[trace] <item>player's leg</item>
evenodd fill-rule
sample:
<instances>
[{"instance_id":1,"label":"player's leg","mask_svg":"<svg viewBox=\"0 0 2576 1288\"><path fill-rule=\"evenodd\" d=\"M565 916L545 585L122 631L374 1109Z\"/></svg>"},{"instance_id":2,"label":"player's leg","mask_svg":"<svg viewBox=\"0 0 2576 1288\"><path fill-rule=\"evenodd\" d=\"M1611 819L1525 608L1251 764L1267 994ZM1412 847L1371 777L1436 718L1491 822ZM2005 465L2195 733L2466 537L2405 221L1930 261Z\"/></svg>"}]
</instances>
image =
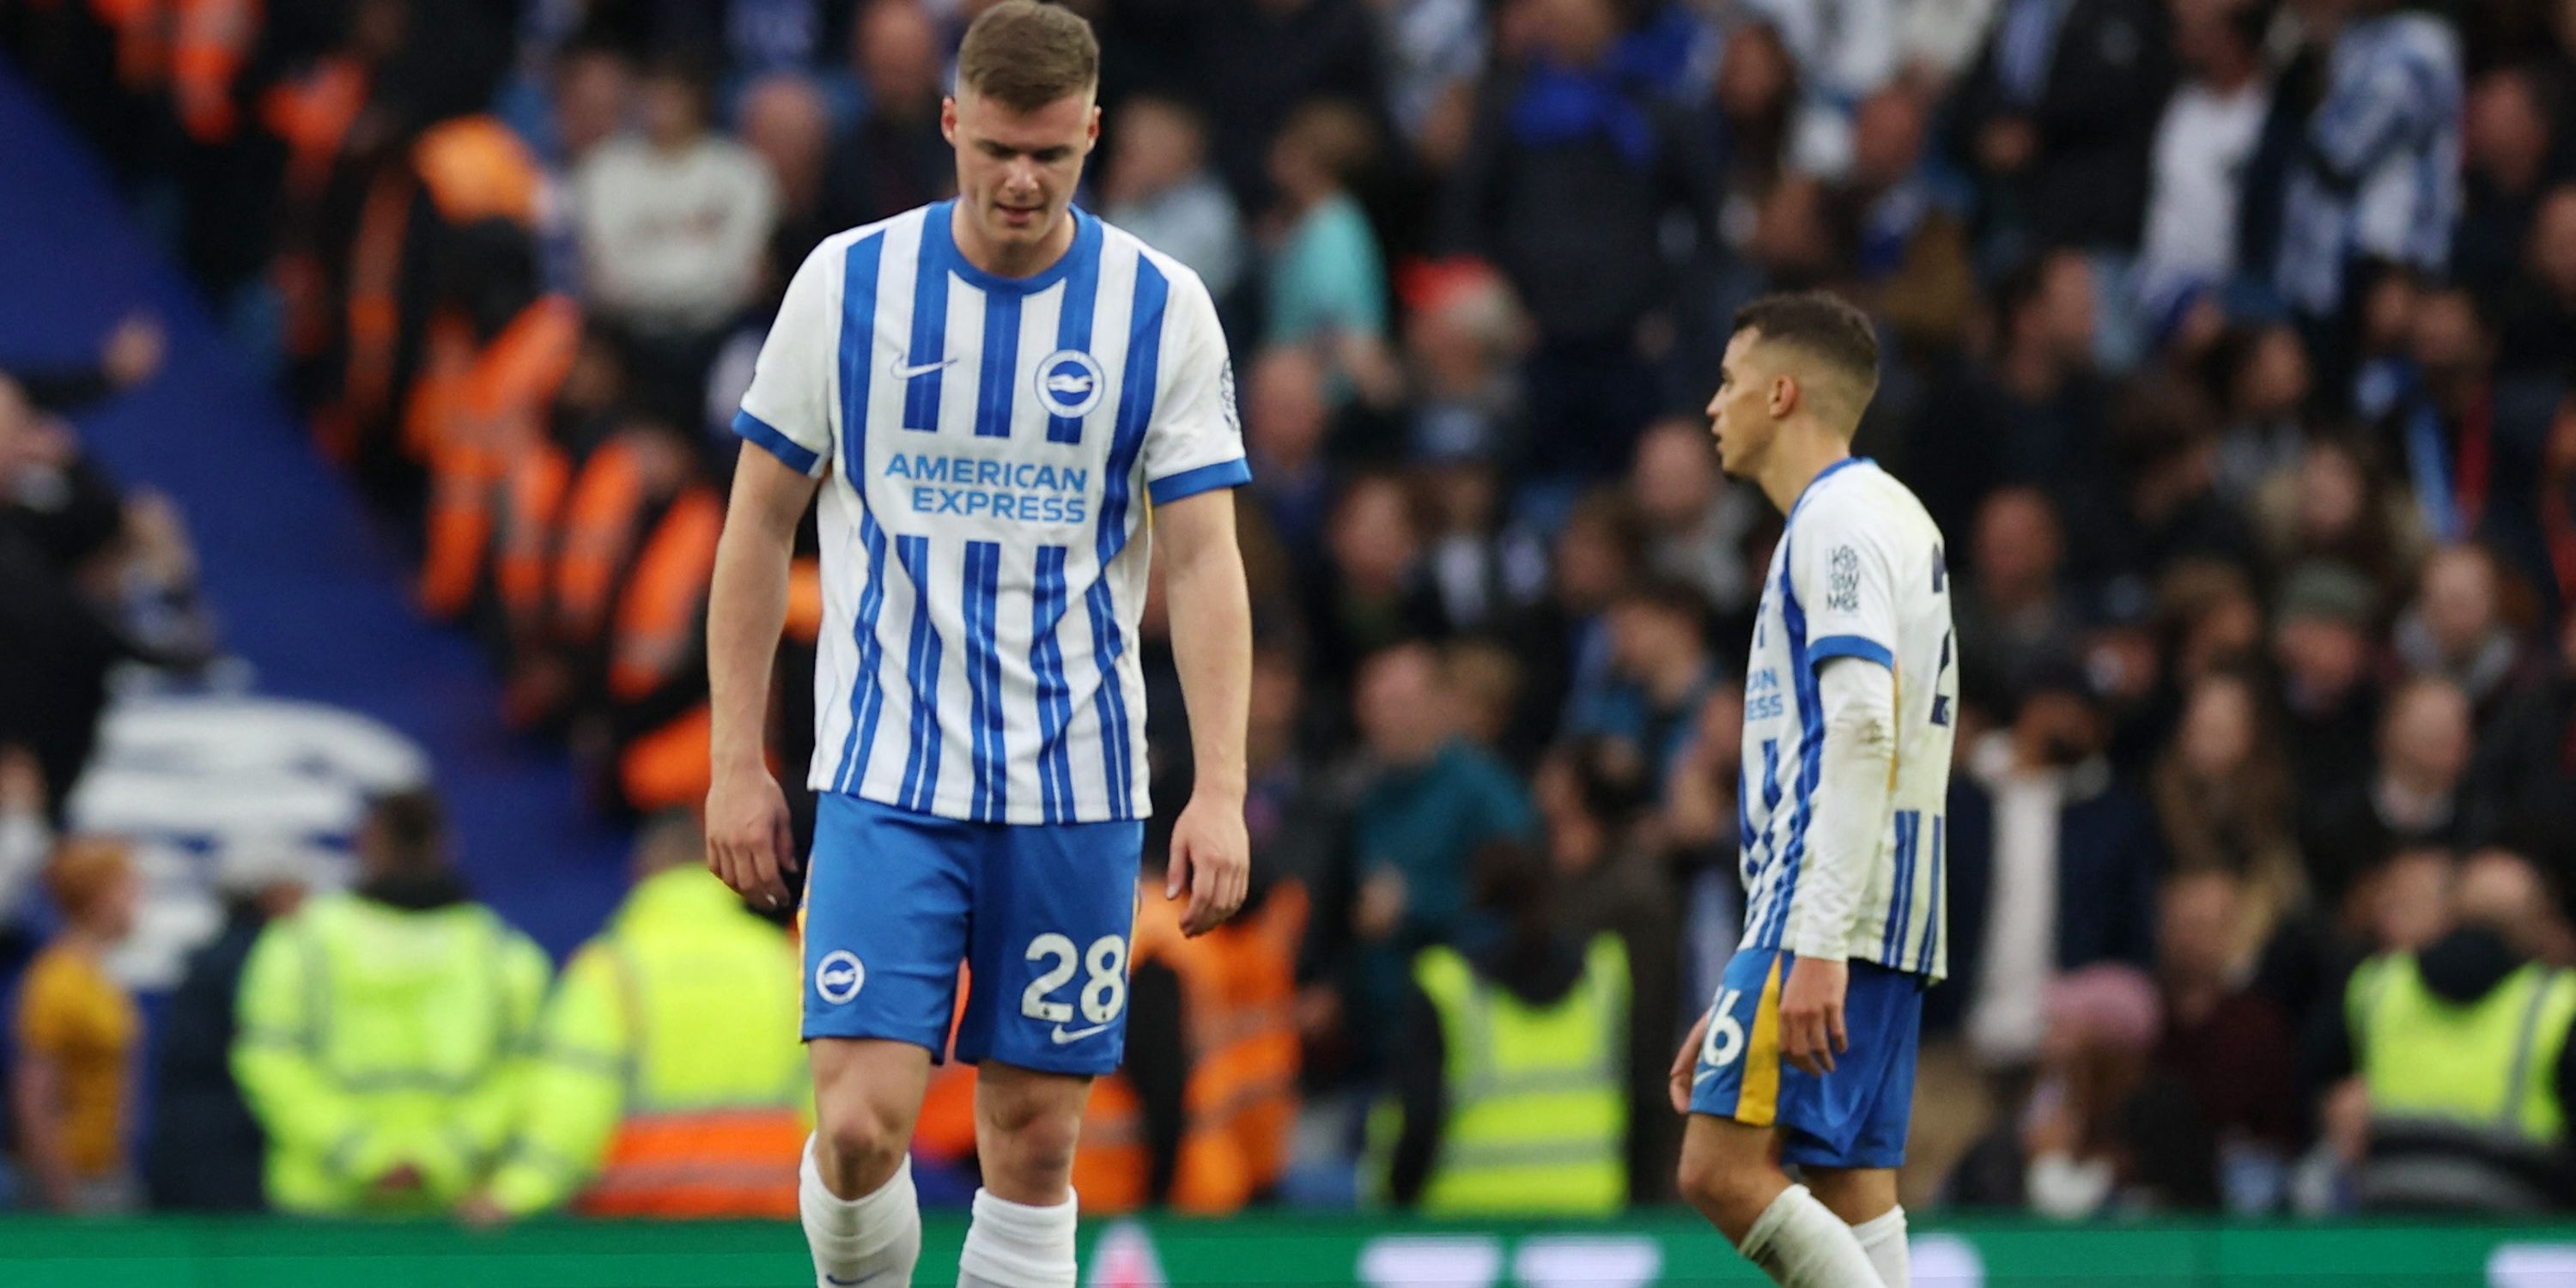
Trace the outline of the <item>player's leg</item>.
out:
<instances>
[{"instance_id":1,"label":"player's leg","mask_svg":"<svg viewBox=\"0 0 2576 1288\"><path fill-rule=\"evenodd\" d=\"M1784 1288L1878 1288L1879 1278L1850 1228L1781 1168L1784 1132L1818 1121L1817 1080L1805 1078L1781 1058L1778 1005L1789 961L1785 954L1751 949L1731 959L1715 1000L1695 1075L1679 1175L1681 1195L1722 1231L1744 1255Z\"/></svg>"},{"instance_id":2,"label":"player's leg","mask_svg":"<svg viewBox=\"0 0 2576 1288\"><path fill-rule=\"evenodd\" d=\"M1910 1272L1906 1214L1898 1201L1896 1171L1892 1168L1841 1168L1807 1167L1801 1171L1814 1196L1848 1226L1875 1268L1885 1288L1909 1288Z\"/></svg>"},{"instance_id":3,"label":"player's leg","mask_svg":"<svg viewBox=\"0 0 2576 1288\"><path fill-rule=\"evenodd\" d=\"M804 1030L814 1074L818 1123L802 1168L800 1211L820 1284L827 1288L907 1288L919 1254L920 1224L907 1153L934 1052L945 1048L970 909L965 862L941 821L836 794L820 800L804 913Z\"/></svg>"},{"instance_id":4,"label":"player's leg","mask_svg":"<svg viewBox=\"0 0 2576 1288\"><path fill-rule=\"evenodd\" d=\"M918 1204L909 1167L908 1147L930 1070L929 1051L912 1043L872 1039L817 1038L810 1044L817 1108L817 1129L809 1141L800 1174L800 1213L820 1285L835 1288L864 1284L872 1288L906 1288L918 1260L921 1234Z\"/></svg>"},{"instance_id":5,"label":"player's leg","mask_svg":"<svg viewBox=\"0 0 2576 1288\"><path fill-rule=\"evenodd\" d=\"M1866 963L1853 964L1844 1012L1852 1048L1824 1085L1834 1088L1823 1134L1800 1133L1784 1149L1785 1160L1796 1163L1816 1198L1851 1228L1887 1288L1909 1288L1910 1270L1906 1215L1898 1201L1897 1168L1902 1164L1909 1134L1922 988L1914 977Z\"/></svg>"},{"instance_id":6,"label":"player's leg","mask_svg":"<svg viewBox=\"0 0 2576 1288\"><path fill-rule=\"evenodd\" d=\"M975 1197L966 1245L961 1255L960 1288L1073 1288L1077 1275L1074 1253L1076 1204L1070 1181L1075 1146L1090 1077L1030 1070L989 1058L979 1066L976 1105L976 1135L983 1185Z\"/></svg>"},{"instance_id":7,"label":"player's leg","mask_svg":"<svg viewBox=\"0 0 2576 1288\"><path fill-rule=\"evenodd\" d=\"M1123 1054L1129 956L1142 832L1140 822L992 828L976 874L970 967L975 981L959 1028L957 1054L979 1062L977 1136L986 1181L977 1196L960 1267L963 1288L1073 1288L1076 1202L1070 1182L1074 1148L1091 1077L1115 1070Z\"/></svg>"}]
</instances>

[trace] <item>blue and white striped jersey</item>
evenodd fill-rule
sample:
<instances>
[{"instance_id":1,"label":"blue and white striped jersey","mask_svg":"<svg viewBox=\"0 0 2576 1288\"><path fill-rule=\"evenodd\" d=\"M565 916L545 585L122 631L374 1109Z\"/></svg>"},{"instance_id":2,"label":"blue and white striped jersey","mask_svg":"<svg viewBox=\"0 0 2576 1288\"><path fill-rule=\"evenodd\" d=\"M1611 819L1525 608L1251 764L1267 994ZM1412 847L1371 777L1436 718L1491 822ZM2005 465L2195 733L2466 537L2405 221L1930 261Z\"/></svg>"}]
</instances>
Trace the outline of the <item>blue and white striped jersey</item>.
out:
<instances>
[{"instance_id":1,"label":"blue and white striped jersey","mask_svg":"<svg viewBox=\"0 0 2576 1288\"><path fill-rule=\"evenodd\" d=\"M1761 949L1821 945L1811 949L1936 979L1947 973L1942 931L1947 799L1957 697L1957 664L1942 534L1911 491L1868 459L1851 457L1824 470L1794 504L1766 577L1748 668L1739 795L1740 864L1748 901L1742 947ZM1806 925L1799 893L1823 778L1825 721L1818 669L1837 656L1887 668L1894 682L1895 756L1890 769L1890 812L1873 853L1861 855L1853 920L1843 928Z\"/></svg>"},{"instance_id":2,"label":"blue and white striped jersey","mask_svg":"<svg viewBox=\"0 0 2576 1288\"><path fill-rule=\"evenodd\" d=\"M1143 680L1135 649L1148 572L1146 506L1249 481L1224 340L1207 290L1189 269L1079 209L1074 247L1047 271L1019 280L983 273L959 254L944 201L826 239L798 270L762 351L735 429L822 484L818 508L825 610L816 674L817 742L808 785L947 818L1032 825L1135 819L1147 814Z\"/></svg>"},{"instance_id":3,"label":"blue and white striped jersey","mask_svg":"<svg viewBox=\"0 0 2576 1288\"><path fill-rule=\"evenodd\" d=\"M2385 259L2434 274L2445 266L2462 207L2463 87L2459 38L2447 20L2422 13L2400 12L2355 20L2337 36L2329 62L2325 95L2312 114L2284 198L2274 285L2291 303L2312 316L2328 316L2341 306L2346 274L2360 259Z\"/></svg>"}]
</instances>

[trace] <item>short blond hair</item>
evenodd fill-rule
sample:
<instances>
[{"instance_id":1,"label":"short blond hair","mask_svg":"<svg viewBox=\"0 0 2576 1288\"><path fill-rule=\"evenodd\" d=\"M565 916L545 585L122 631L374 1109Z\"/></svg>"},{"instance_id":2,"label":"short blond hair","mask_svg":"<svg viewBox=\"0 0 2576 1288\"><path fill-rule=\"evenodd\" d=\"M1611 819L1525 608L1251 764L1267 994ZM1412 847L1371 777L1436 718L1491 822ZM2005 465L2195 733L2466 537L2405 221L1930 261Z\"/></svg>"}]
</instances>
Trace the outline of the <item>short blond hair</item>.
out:
<instances>
[{"instance_id":1,"label":"short blond hair","mask_svg":"<svg viewBox=\"0 0 2576 1288\"><path fill-rule=\"evenodd\" d=\"M47 891L67 919L77 922L86 919L101 900L134 873L129 843L113 837L71 837L61 842L52 853L43 877Z\"/></svg>"},{"instance_id":2,"label":"short blond hair","mask_svg":"<svg viewBox=\"0 0 2576 1288\"><path fill-rule=\"evenodd\" d=\"M1033 112L1070 95L1092 93L1097 87L1101 51L1089 21L1067 9L1033 0L1006 0L979 15L970 25L959 52L958 85L1019 112Z\"/></svg>"}]
</instances>

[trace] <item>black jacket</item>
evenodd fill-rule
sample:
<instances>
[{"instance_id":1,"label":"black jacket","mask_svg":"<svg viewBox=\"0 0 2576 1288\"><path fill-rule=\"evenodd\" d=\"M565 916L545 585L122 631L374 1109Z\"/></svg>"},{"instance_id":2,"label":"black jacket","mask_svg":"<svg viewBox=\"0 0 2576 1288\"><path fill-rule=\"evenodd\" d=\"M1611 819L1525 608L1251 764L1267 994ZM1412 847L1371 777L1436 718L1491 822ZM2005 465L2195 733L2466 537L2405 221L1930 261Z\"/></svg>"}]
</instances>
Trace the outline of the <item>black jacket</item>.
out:
<instances>
[{"instance_id":1,"label":"black jacket","mask_svg":"<svg viewBox=\"0 0 2576 1288\"><path fill-rule=\"evenodd\" d=\"M233 1079L229 1061L236 1034L236 1000L244 965L266 921L254 908L235 905L217 937L190 956L182 982L170 999L159 1044L152 1125L145 1149L144 1180L151 1206L157 1210L213 1212L262 1210L265 1139Z\"/></svg>"}]
</instances>

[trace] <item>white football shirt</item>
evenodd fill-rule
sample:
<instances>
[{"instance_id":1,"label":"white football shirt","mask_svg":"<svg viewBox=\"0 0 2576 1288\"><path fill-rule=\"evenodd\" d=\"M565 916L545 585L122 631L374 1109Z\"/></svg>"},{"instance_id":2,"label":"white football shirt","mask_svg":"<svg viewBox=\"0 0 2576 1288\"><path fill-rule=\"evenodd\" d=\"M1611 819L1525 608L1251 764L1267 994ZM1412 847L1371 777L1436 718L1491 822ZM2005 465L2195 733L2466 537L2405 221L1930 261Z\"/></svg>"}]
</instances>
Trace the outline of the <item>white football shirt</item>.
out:
<instances>
[{"instance_id":1,"label":"white football shirt","mask_svg":"<svg viewBox=\"0 0 2576 1288\"><path fill-rule=\"evenodd\" d=\"M1890 817L1863 876L1843 956L1937 979L1947 970L1941 932L1946 836L1945 808L1957 697L1957 665L1942 535L1911 491L1866 458L1851 458L1821 472L1794 504L1766 577L1746 679L1743 766L1739 787L1741 870L1748 896L1744 948L1780 949L1809 847L1823 764L1824 720L1816 669L1832 658L1853 658L1887 668L1894 678L1896 731Z\"/></svg>"},{"instance_id":2,"label":"white football shirt","mask_svg":"<svg viewBox=\"0 0 2576 1288\"><path fill-rule=\"evenodd\" d=\"M735 422L737 432L822 483L818 512L825 608L816 672L817 740L808 785L948 818L1036 825L1135 819L1147 814L1143 680L1135 650L1148 566L1146 507L1249 481L1224 340L1208 292L1192 271L1079 209L1074 247L1047 271L1018 280L981 272L958 253L946 201L825 239L793 278Z\"/></svg>"}]
</instances>

